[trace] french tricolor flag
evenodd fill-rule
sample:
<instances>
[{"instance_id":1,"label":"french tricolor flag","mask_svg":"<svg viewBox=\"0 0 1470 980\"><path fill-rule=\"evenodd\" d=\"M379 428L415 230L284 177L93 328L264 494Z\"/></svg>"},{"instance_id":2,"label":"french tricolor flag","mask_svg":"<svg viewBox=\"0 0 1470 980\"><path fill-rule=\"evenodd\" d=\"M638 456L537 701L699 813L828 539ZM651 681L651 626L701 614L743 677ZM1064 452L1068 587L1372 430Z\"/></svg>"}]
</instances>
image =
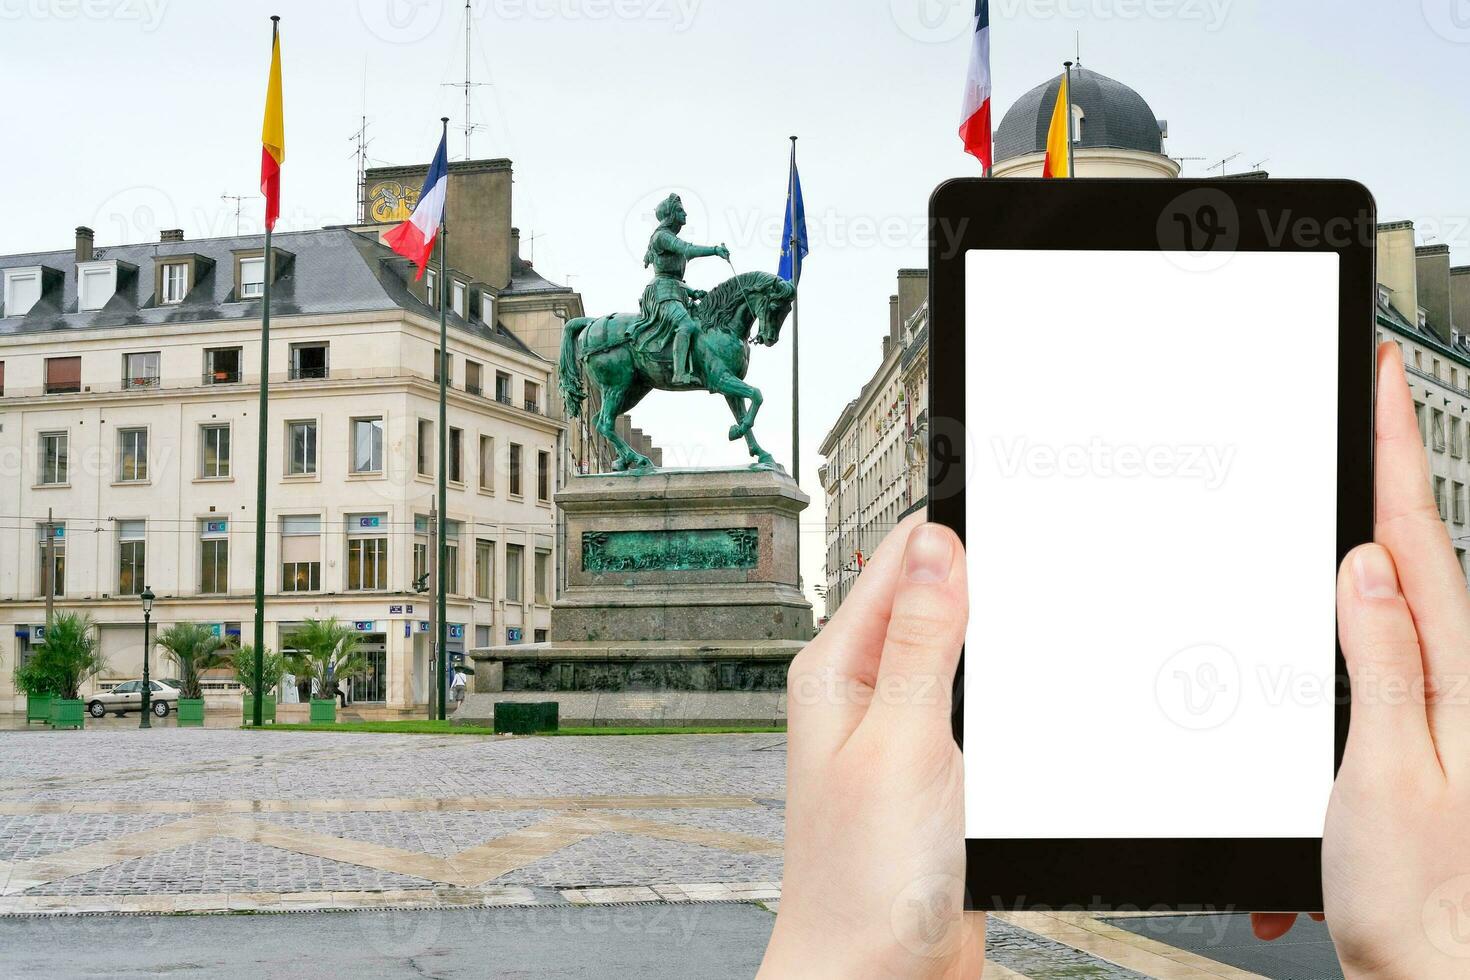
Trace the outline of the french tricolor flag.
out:
<instances>
[{"instance_id":1,"label":"french tricolor flag","mask_svg":"<svg viewBox=\"0 0 1470 980\"><path fill-rule=\"evenodd\" d=\"M447 186L447 133L441 141L425 180L416 205L409 219L386 233L382 240L395 252L414 262L418 269L415 280L421 279L432 252L443 218Z\"/></svg>"},{"instance_id":2,"label":"french tricolor flag","mask_svg":"<svg viewBox=\"0 0 1470 980\"><path fill-rule=\"evenodd\" d=\"M990 21L988 0L976 0L972 49L964 95L961 124L959 131L965 150L979 159L988 175L992 166L992 143L991 110L992 83L990 65Z\"/></svg>"}]
</instances>

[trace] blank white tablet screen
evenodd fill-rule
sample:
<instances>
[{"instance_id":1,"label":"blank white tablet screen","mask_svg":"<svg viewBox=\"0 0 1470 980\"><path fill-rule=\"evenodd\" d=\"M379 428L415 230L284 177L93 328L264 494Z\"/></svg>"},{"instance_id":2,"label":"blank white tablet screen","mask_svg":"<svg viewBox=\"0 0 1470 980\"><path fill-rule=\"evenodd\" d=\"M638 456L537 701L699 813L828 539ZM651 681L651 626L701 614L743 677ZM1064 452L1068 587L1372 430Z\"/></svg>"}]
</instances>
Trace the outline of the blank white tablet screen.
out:
<instances>
[{"instance_id":1,"label":"blank white tablet screen","mask_svg":"<svg viewBox=\"0 0 1470 980\"><path fill-rule=\"evenodd\" d=\"M975 250L966 257L966 531L971 609L963 684L967 836L979 838L1320 837L1333 776L1338 317L1338 257L1332 253L1240 253L1229 257L1149 252Z\"/></svg>"}]
</instances>

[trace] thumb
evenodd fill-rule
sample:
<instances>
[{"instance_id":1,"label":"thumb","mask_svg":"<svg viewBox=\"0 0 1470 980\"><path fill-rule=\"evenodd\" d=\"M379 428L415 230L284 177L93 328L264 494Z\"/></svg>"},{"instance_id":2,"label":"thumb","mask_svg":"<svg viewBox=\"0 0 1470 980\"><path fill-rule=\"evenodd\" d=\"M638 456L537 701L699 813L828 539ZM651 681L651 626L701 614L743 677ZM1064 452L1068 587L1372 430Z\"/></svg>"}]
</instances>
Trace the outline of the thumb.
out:
<instances>
[{"instance_id":1,"label":"thumb","mask_svg":"<svg viewBox=\"0 0 1470 980\"><path fill-rule=\"evenodd\" d=\"M963 545L951 529L930 522L915 529L908 539L879 664L874 710L909 715L910 723L919 720L949 723L952 685L968 618L968 602Z\"/></svg>"},{"instance_id":2,"label":"thumb","mask_svg":"<svg viewBox=\"0 0 1470 980\"><path fill-rule=\"evenodd\" d=\"M1424 680L1421 650L1415 624L1401 589L1395 563L1389 551L1379 544L1363 544L1349 553L1341 566L1338 583L1338 603L1340 643L1349 674L1351 694L1351 716L1344 769L1354 760L1362 760L1374 772L1393 771L1407 764L1416 764L1434 757L1423 696Z\"/></svg>"}]
</instances>

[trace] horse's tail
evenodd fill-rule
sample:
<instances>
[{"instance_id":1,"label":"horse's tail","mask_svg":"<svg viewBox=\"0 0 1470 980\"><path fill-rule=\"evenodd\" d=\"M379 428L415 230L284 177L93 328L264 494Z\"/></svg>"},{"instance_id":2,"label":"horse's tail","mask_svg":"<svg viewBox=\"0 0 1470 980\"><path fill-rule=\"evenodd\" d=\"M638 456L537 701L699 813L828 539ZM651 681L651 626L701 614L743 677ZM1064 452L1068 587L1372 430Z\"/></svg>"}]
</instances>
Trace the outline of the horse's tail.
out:
<instances>
[{"instance_id":1,"label":"horse's tail","mask_svg":"<svg viewBox=\"0 0 1470 980\"><path fill-rule=\"evenodd\" d=\"M577 354L578 339L587 326L594 321L589 317L571 318L565 323L559 363L559 385L569 417L577 418L588 395L583 383L581 367Z\"/></svg>"}]
</instances>

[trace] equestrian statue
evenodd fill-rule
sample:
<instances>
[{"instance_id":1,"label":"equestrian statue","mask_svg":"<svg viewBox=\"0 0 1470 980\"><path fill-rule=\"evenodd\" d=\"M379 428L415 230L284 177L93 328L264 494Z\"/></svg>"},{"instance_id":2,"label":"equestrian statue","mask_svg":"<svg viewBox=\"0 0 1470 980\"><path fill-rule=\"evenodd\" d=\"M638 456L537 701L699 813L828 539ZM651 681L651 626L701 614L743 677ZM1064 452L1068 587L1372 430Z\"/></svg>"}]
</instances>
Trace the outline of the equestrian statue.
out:
<instances>
[{"instance_id":1,"label":"equestrian statue","mask_svg":"<svg viewBox=\"0 0 1470 980\"><path fill-rule=\"evenodd\" d=\"M731 441L743 438L756 466L782 470L754 438L752 427L763 400L760 390L744 381L749 365L752 325L757 326L754 343L774 347L796 294L792 284L776 275L755 271L737 274L706 292L688 287L683 276L690 259L714 256L730 261L726 246L695 246L678 237L688 219L678 195L671 194L655 209L659 224L649 242L643 263L655 271L641 298L639 313L573 318L565 324L559 363L559 385L571 418L580 415L587 397L583 374L595 384L601 396L593 427L618 450L613 470L652 468L652 461L626 444L616 432L615 419L638 404L652 390L685 391L704 390L725 396L735 421L727 434Z\"/></svg>"}]
</instances>

